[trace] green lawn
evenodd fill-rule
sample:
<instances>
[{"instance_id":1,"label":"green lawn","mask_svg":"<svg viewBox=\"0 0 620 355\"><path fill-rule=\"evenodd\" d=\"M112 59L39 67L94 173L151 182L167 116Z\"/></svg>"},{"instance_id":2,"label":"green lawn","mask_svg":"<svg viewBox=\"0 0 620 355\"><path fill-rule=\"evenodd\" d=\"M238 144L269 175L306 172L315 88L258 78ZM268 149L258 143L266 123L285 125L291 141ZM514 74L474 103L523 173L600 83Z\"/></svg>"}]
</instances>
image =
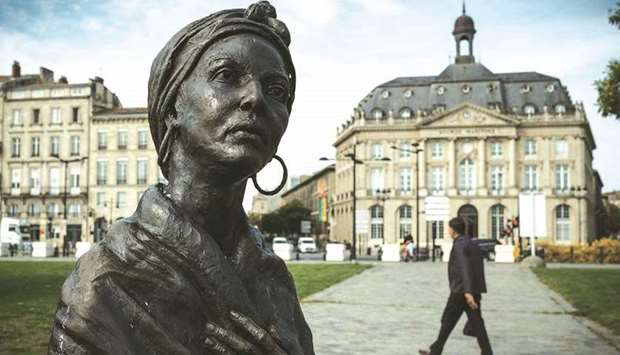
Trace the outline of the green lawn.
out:
<instances>
[{"instance_id":1,"label":"green lawn","mask_svg":"<svg viewBox=\"0 0 620 355\"><path fill-rule=\"evenodd\" d=\"M63 281L73 268L73 262L19 262L1 261L0 266L0 355L32 354L36 355L46 353L47 345L52 317L56 307ZM299 297L303 298L361 272L370 266L351 264L290 264L289 268L295 279L298 290Z\"/></svg>"},{"instance_id":2,"label":"green lawn","mask_svg":"<svg viewBox=\"0 0 620 355\"><path fill-rule=\"evenodd\" d=\"M557 269L539 268L534 270L535 274L549 287L560 294L577 309L577 314L591 319L608 328L616 334L620 336L620 270L594 269Z\"/></svg>"}]
</instances>

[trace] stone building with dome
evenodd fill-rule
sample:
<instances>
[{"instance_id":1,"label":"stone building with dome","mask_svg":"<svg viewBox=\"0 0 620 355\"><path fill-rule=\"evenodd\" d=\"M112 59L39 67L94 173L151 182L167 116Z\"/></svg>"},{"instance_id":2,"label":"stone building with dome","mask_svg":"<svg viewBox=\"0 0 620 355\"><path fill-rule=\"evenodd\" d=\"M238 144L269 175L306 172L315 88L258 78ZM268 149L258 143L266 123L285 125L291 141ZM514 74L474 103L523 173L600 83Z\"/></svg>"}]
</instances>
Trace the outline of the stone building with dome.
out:
<instances>
[{"instance_id":1,"label":"stone building with dome","mask_svg":"<svg viewBox=\"0 0 620 355\"><path fill-rule=\"evenodd\" d=\"M474 59L474 37L476 33L474 19L464 13L456 20L453 33L456 49L456 59L438 75L413 77L399 77L375 87L355 108L353 116L338 129L335 144L337 155L334 198L330 212L332 217L331 239L350 241L352 236L353 198L355 193L359 251L373 245L398 243L407 234L415 235L418 222L420 246L424 247L435 238L446 238L447 221L427 221L424 206L430 196L440 196L449 203L449 216L464 216L471 222L470 232L481 238L501 238L507 220L518 216L518 198L520 193L534 191L545 195L546 238L554 243L583 244L597 237L596 215L602 207L599 197L602 184L599 174L592 168L593 152L596 146L583 104L573 101L559 78L535 72L495 73ZM354 167L356 175L355 191L352 191ZM352 155L360 162L353 165ZM419 188L414 187L417 175Z\"/></svg>"}]
</instances>

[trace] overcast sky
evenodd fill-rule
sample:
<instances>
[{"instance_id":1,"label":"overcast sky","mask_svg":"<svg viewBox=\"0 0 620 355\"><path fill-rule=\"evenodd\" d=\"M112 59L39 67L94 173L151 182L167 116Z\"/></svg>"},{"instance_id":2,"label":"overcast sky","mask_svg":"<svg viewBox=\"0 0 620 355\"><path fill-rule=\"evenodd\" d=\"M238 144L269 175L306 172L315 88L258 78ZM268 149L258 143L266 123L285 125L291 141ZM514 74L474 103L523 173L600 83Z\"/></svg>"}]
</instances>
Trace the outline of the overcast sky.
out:
<instances>
[{"instance_id":1,"label":"overcast sky","mask_svg":"<svg viewBox=\"0 0 620 355\"><path fill-rule=\"evenodd\" d=\"M326 165L317 158L334 155L333 143L337 126L349 118L353 107L377 85L400 76L437 75L448 65L455 49L452 32L454 21L461 13L461 1L365 0L271 0L278 12L278 17L287 23L292 35L291 52L297 69L298 83L295 102L289 126L278 152L286 160L292 175L310 173ZM65 74L71 83L84 82L96 75L103 77L107 86L118 95L125 107L146 106L147 84L151 62L156 54L173 34L189 22L223 8L246 7L251 1L211 0L181 1L32 1L0 0L0 74L9 74L13 59L22 64L22 73L37 73L40 65L55 70L56 78ZM477 32L474 43L474 55L493 72L535 71L560 78L567 85L573 99L584 102L597 144L594 165L601 173L606 191L620 189L619 147L620 121L600 118L595 105L596 93L592 82L601 76L610 57L620 58L620 31L607 23L608 10L614 6L614 0L513 1L497 0L467 0L467 12L474 18ZM276 186L280 170L273 167L260 176L265 186ZM248 208L255 191L249 186L244 205Z\"/></svg>"}]
</instances>

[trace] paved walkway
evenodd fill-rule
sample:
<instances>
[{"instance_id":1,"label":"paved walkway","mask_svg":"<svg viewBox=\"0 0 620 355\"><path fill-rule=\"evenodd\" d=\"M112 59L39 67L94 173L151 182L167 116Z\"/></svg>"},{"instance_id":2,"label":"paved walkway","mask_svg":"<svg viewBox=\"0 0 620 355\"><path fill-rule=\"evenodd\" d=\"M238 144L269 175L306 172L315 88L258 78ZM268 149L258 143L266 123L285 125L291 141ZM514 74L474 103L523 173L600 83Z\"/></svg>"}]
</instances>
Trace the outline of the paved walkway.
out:
<instances>
[{"instance_id":1,"label":"paved walkway","mask_svg":"<svg viewBox=\"0 0 620 355\"><path fill-rule=\"evenodd\" d=\"M439 329L441 313L448 297L447 272L447 263L400 263L396 264L380 264L375 267L306 299L303 305L304 312L313 331L316 353L320 355L339 354L360 355L364 354L381 355L417 354L418 348L427 348L434 340ZM544 286L530 271L520 269L515 265L486 263L486 273L489 293L483 296L482 307L483 315L495 354L620 354L617 350L592 332L585 325L570 314L574 309L557 295ZM480 354L476 339L461 335L466 318L464 314L448 341L443 354Z\"/></svg>"}]
</instances>

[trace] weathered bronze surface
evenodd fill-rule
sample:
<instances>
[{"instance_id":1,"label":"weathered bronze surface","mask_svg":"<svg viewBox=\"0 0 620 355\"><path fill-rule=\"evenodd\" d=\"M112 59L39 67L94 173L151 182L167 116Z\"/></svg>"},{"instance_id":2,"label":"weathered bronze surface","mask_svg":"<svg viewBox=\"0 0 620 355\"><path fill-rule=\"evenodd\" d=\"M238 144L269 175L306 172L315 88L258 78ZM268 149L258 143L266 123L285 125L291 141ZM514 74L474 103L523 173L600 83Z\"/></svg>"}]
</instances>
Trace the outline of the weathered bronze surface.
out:
<instances>
[{"instance_id":1,"label":"weathered bronze surface","mask_svg":"<svg viewBox=\"0 0 620 355\"><path fill-rule=\"evenodd\" d=\"M134 215L113 224L106 238L80 259L76 268L64 284L52 331L49 347L49 354L313 354L312 335L301 310L292 278L284 263L265 248L262 235L248 224L242 205L246 182L272 159L287 125L295 92L295 73L288 49L290 38L286 26L276 18L275 8L262 0L246 9L225 10L189 24L173 37L158 55L153 63L149 85L149 121L153 138L159 154L159 164L170 183L151 187L145 192Z\"/></svg>"}]
</instances>

